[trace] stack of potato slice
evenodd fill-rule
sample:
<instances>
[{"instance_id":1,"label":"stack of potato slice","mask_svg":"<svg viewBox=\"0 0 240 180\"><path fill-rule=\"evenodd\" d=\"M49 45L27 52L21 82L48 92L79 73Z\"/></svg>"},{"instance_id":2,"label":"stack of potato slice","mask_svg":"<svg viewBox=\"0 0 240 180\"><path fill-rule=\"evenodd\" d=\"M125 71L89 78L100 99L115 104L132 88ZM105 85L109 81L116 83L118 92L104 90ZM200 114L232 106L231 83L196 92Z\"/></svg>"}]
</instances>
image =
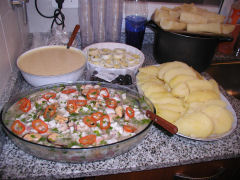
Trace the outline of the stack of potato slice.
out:
<instances>
[{"instance_id":1,"label":"stack of potato slice","mask_svg":"<svg viewBox=\"0 0 240 180\"><path fill-rule=\"evenodd\" d=\"M200 74L186 64L178 61L164 63L159 66L149 66L140 68L136 78L137 78L137 85L140 91L142 91L144 95L150 99L155 106L158 115L177 126L180 133L187 136L197 138L205 138L211 135L219 135L227 132L232 128L233 117L232 113L226 109L226 103L221 99L218 85L215 80L212 79L208 80L204 79Z\"/></svg>"}]
</instances>

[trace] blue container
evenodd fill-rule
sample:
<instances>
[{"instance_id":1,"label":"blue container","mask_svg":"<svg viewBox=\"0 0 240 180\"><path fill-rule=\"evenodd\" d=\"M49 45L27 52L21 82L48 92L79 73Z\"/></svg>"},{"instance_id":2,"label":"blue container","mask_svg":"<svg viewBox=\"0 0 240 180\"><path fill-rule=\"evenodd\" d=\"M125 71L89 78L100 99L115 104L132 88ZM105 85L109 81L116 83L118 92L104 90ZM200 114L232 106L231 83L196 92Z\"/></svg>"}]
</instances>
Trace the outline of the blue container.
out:
<instances>
[{"instance_id":1,"label":"blue container","mask_svg":"<svg viewBox=\"0 0 240 180\"><path fill-rule=\"evenodd\" d=\"M146 26L147 18L142 16L138 16L132 15L131 16L127 16L125 19L125 23L126 40L126 44L133 46L139 49L143 48L142 47L143 40Z\"/></svg>"}]
</instances>

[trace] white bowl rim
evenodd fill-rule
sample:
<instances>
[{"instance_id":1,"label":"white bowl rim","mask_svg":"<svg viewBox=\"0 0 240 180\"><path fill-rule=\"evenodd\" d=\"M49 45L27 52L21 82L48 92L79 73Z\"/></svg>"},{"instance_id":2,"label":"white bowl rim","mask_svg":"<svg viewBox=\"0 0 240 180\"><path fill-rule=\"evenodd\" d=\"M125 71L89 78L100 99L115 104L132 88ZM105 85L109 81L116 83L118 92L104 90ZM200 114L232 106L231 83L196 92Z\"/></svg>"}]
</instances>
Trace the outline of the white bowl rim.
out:
<instances>
[{"instance_id":1,"label":"white bowl rim","mask_svg":"<svg viewBox=\"0 0 240 180\"><path fill-rule=\"evenodd\" d=\"M42 46L31 49L21 54L17 59L16 64L19 70L24 73L32 76L39 77L58 77L70 74L78 71L82 69L86 66L87 61L87 57L85 53L80 49L74 47L70 47L70 49L74 49L75 50L80 51L85 58L85 62L83 66L73 71L67 73L56 75L41 75L31 74L27 72L26 72L23 70L18 66L18 62L21 56L25 56L24 55L29 53L33 51L35 51L39 49L42 49L50 47L66 47L63 45L45 45L47 46Z\"/></svg>"},{"instance_id":2,"label":"white bowl rim","mask_svg":"<svg viewBox=\"0 0 240 180\"><path fill-rule=\"evenodd\" d=\"M109 45L113 44L121 46L125 46L135 50L135 51L139 51L138 52L141 57L142 58L140 58L142 62L134 66L129 67L125 68L118 68L120 69L114 68L109 68L101 67L91 63L88 60L88 56L87 59L87 63L96 68L104 68L108 70L130 70L136 68L138 68L138 66L144 63L145 59L145 57L142 51L134 47L123 43L113 42L101 42L99 43L95 43L90 45L86 47L82 50L86 55L87 57L87 50L90 48L94 47L94 46L103 44L105 45ZM121 48L125 48L123 47L118 47ZM112 47L108 48L111 49L111 48Z\"/></svg>"}]
</instances>

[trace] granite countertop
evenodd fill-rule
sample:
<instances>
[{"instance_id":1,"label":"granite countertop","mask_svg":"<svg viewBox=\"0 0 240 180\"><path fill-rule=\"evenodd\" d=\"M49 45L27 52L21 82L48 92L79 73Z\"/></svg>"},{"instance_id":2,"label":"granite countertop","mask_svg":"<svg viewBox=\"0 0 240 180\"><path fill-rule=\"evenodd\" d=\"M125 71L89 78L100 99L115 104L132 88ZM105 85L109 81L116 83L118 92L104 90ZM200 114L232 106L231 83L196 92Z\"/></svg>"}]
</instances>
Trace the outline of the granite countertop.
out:
<instances>
[{"instance_id":1,"label":"granite countertop","mask_svg":"<svg viewBox=\"0 0 240 180\"><path fill-rule=\"evenodd\" d=\"M14 145L8 137L5 137L5 141L0 158L0 179L53 179L72 178L103 175L145 170L152 169L175 166L222 159L236 158L240 156L240 124L239 120L236 130L229 136L217 141L209 142L195 141L184 138L177 135L171 136L168 135L158 127L154 125L151 127L149 132L142 142L130 151L119 156L106 160L89 163L81 163L77 164L67 163L62 163L44 160L32 156L26 153ZM13 93L33 88L25 82L19 72L17 70L13 74L9 83L9 88L13 89ZM156 63L152 55L152 45L144 44L142 50L145 55L145 61L144 65L148 65ZM237 115L237 119L240 120L240 101L231 96L227 95L225 91L221 88L221 91L232 105ZM6 89L5 95L1 97L0 105L7 101L9 93ZM208 77L208 73L203 73L204 76Z\"/></svg>"}]
</instances>

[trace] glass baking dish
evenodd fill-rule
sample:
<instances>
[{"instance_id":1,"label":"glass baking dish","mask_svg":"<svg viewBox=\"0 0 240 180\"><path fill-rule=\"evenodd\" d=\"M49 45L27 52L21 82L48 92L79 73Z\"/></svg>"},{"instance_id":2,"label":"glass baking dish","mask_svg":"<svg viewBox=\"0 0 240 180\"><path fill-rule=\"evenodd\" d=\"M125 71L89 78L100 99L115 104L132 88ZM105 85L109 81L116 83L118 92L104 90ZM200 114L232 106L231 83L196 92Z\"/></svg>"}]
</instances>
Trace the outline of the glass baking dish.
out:
<instances>
[{"instance_id":1,"label":"glass baking dish","mask_svg":"<svg viewBox=\"0 0 240 180\"><path fill-rule=\"evenodd\" d=\"M142 96L137 92L125 87L118 85L106 83L90 81L80 81L73 83L61 83L34 88L33 90L24 92L13 96L4 106L1 112L1 117L0 124L2 125L3 129L10 138L19 148L28 153L39 158L55 161L62 162L68 162L75 163L88 162L107 159L111 158L124 153L128 151L134 147L142 141L148 132L153 122L154 121L149 122L144 129L135 135L123 140L110 144L92 147L80 148L75 148L55 147L38 144L33 142L27 141L20 137L16 135L10 130L7 127L4 123L4 121L6 118L6 114L9 108L20 99L27 96L44 89L50 89L54 87L65 85L81 85L86 84L99 85L102 87L106 87L126 92L127 96L133 98L138 102L140 107L143 112L147 109L155 113L155 109L152 103L146 98ZM144 99L144 101L141 100Z\"/></svg>"}]
</instances>

